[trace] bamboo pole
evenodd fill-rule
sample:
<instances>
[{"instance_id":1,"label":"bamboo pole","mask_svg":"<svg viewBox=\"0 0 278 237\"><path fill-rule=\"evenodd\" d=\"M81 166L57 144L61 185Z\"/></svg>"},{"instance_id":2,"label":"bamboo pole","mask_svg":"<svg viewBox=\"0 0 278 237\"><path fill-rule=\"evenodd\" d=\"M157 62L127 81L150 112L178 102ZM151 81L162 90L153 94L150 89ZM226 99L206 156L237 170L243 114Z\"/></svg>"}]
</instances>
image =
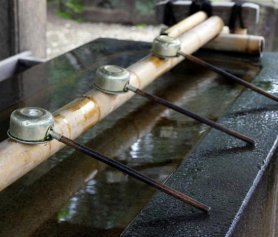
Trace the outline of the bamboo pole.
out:
<instances>
[{"instance_id":1,"label":"bamboo pole","mask_svg":"<svg viewBox=\"0 0 278 237\"><path fill-rule=\"evenodd\" d=\"M109 95L94 89L63 107L54 113L55 121L55 131L69 138L74 139L76 138L131 98L135 94L131 91L124 94L116 95ZM45 144L37 145L31 145L21 144L8 139L0 143L0 191L18 179L64 147L62 143L54 140ZM172 58L167 60L160 59L150 55L140 61L130 66L128 69L131 73L131 84L139 88L143 88L161 75L169 70L182 61L183 57ZM220 33L223 26L222 20L218 17L214 16L197 26L180 37L182 44L181 50L185 53L191 54Z\"/></svg>"},{"instance_id":2,"label":"bamboo pole","mask_svg":"<svg viewBox=\"0 0 278 237\"><path fill-rule=\"evenodd\" d=\"M176 38L182 34L186 32L196 26L202 22L207 19L207 15L205 12L201 11L198 12L188 17L181 21L169 28L164 31L163 34L165 34L171 37Z\"/></svg>"},{"instance_id":3,"label":"bamboo pole","mask_svg":"<svg viewBox=\"0 0 278 237\"><path fill-rule=\"evenodd\" d=\"M243 32L239 32L238 34L233 34L227 33L228 31L226 27L223 27L223 32L214 39L207 43L201 48L223 51L235 52L248 54L253 55L259 55L264 51L265 41L264 37L260 36L253 35L249 35ZM186 32L199 22L204 20L206 18L206 14L202 12L198 12L191 16L192 19L187 18L173 26L164 31L163 33L174 38L178 37L182 34Z\"/></svg>"},{"instance_id":4,"label":"bamboo pole","mask_svg":"<svg viewBox=\"0 0 278 237\"><path fill-rule=\"evenodd\" d=\"M264 41L264 37L260 36L251 35L235 34L220 34L219 36L212 41L206 44L203 48L212 49L217 50L234 52L251 54L252 55L260 55L262 52L264 48L265 43Z\"/></svg>"}]
</instances>

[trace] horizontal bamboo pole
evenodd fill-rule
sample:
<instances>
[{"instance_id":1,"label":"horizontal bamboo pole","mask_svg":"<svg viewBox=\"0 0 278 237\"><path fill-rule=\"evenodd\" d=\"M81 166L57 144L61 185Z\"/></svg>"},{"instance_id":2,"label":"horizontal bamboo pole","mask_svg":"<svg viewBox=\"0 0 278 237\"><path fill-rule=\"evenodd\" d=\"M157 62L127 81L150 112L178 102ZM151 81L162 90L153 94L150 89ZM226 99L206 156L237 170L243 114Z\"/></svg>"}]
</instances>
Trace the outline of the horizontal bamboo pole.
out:
<instances>
[{"instance_id":1,"label":"horizontal bamboo pole","mask_svg":"<svg viewBox=\"0 0 278 237\"><path fill-rule=\"evenodd\" d=\"M220 34L219 36L212 41L205 45L203 48L225 51L244 53L254 55L259 55L262 53L265 44L264 37L260 36L251 35L237 34Z\"/></svg>"},{"instance_id":2,"label":"horizontal bamboo pole","mask_svg":"<svg viewBox=\"0 0 278 237\"><path fill-rule=\"evenodd\" d=\"M201 48L223 51L235 52L248 54L253 55L259 55L263 52L265 44L265 40L263 36L249 35L245 32L241 32L237 34L233 34L227 33L228 29L225 27L223 27L223 32ZM199 23L205 19L206 19L206 14L200 11L196 13L190 17L186 18L180 22L164 31L163 34L176 38L183 34L193 27L194 25Z\"/></svg>"},{"instance_id":3,"label":"horizontal bamboo pole","mask_svg":"<svg viewBox=\"0 0 278 237\"><path fill-rule=\"evenodd\" d=\"M182 34L186 32L196 26L202 22L207 19L207 14L204 12L200 11L186 18L178 23L167 29L162 33L165 34L174 38L176 38Z\"/></svg>"},{"instance_id":4,"label":"horizontal bamboo pole","mask_svg":"<svg viewBox=\"0 0 278 237\"><path fill-rule=\"evenodd\" d=\"M118 95L108 95L94 89L63 107L54 113L55 121L55 130L59 133L72 139L76 138L120 106L132 97L135 93L129 92ZM45 144L37 145L27 145L18 143L8 139L0 143L0 191L21 177L61 149L63 148L63 144L54 140ZM161 75L169 70L182 61L183 57L172 58L167 60L160 59L150 55L127 68L131 73L131 84L139 88L143 88ZM223 27L223 23L220 18L214 16L187 32L179 38L182 43L181 49L184 53L191 54L220 33Z\"/></svg>"}]
</instances>

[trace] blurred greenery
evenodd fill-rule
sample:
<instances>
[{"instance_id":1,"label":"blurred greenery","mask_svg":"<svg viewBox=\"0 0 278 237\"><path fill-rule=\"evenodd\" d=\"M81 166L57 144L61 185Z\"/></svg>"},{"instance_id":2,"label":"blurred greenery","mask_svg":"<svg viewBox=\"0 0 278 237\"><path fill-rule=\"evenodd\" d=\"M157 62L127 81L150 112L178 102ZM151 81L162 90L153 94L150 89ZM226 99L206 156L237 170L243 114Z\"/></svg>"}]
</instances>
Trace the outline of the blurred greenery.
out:
<instances>
[{"instance_id":1,"label":"blurred greenery","mask_svg":"<svg viewBox=\"0 0 278 237\"><path fill-rule=\"evenodd\" d=\"M82 13L83 9L83 2L82 4L81 0L66 0L68 1L63 1L65 2L65 6L69 9L75 13Z\"/></svg>"},{"instance_id":2,"label":"blurred greenery","mask_svg":"<svg viewBox=\"0 0 278 237\"><path fill-rule=\"evenodd\" d=\"M48 0L48 2L52 2L56 3L58 7L58 11L57 15L58 15L64 18L69 19L74 18L76 14L81 14L83 11L84 6L83 5L83 1L81 0Z\"/></svg>"},{"instance_id":3,"label":"blurred greenery","mask_svg":"<svg viewBox=\"0 0 278 237\"><path fill-rule=\"evenodd\" d=\"M147 27L147 25L142 23L140 24L136 24L136 26L135 24L136 28L141 29L143 29Z\"/></svg>"},{"instance_id":4,"label":"blurred greenery","mask_svg":"<svg viewBox=\"0 0 278 237\"><path fill-rule=\"evenodd\" d=\"M156 0L148 0L134 1L112 0L92 0L91 2L87 0L48 0L48 2L52 2L56 4L58 8L58 11L57 15L67 19L73 19L77 20L81 17L82 19L82 13L84 12L84 8L89 4L93 6L104 8L113 9L123 9L123 10L128 12L133 11L140 15L153 15L156 13L154 12Z\"/></svg>"},{"instance_id":5,"label":"blurred greenery","mask_svg":"<svg viewBox=\"0 0 278 237\"><path fill-rule=\"evenodd\" d=\"M136 1L135 6L136 11L137 11L144 15L145 14L150 14L154 13L155 6L155 2L154 0L151 0L147 1Z\"/></svg>"}]
</instances>

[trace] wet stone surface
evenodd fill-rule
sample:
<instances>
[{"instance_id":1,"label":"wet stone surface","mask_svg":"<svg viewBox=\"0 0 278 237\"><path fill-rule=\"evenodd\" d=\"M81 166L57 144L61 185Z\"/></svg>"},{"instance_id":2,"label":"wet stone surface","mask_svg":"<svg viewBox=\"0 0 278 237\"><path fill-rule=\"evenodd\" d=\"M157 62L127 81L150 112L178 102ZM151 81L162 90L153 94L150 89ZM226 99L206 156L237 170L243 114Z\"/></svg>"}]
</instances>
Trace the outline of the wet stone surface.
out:
<instances>
[{"instance_id":1,"label":"wet stone surface","mask_svg":"<svg viewBox=\"0 0 278 237\"><path fill-rule=\"evenodd\" d=\"M246 206L270 161L274 157L274 153L277 146L278 104L251 91L245 91L225 114L220 122L227 126L254 138L256 142L256 148L249 147L244 143L212 129L184 161L173 175L165 182L172 187L189 194L208 205L212 208L209 216L166 195L158 193L129 226L121 236L230 236L244 211ZM278 54L272 53L265 53L262 59L263 69L254 81L259 84L268 84L266 88L269 92L277 94L278 72L277 66Z\"/></svg>"}]
</instances>

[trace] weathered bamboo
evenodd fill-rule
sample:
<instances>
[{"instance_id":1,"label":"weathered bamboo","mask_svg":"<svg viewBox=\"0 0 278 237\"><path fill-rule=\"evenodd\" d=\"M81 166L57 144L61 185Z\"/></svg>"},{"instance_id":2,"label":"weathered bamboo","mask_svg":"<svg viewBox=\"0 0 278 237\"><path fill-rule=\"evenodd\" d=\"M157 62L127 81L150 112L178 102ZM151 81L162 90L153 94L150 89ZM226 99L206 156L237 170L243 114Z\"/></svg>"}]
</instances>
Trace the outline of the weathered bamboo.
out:
<instances>
[{"instance_id":1,"label":"weathered bamboo","mask_svg":"<svg viewBox=\"0 0 278 237\"><path fill-rule=\"evenodd\" d=\"M55 119L55 130L59 133L64 135L72 139L76 138L91 127L132 97L135 94L131 92L119 95L108 95L93 89L84 95L63 107L54 113ZM45 144L31 146L17 143L9 139L7 139L0 144L0 190L2 190L45 160L65 146L59 142L54 140ZM138 88L142 88L146 86L161 75L169 70L183 60L183 57L173 58L167 60L163 60L153 56L148 56L127 68L131 73L131 83ZM218 17L212 17L207 20L186 33L180 37L182 44L181 50L185 53L190 54L198 49L221 32L223 25L222 20Z\"/></svg>"},{"instance_id":2,"label":"weathered bamboo","mask_svg":"<svg viewBox=\"0 0 278 237\"><path fill-rule=\"evenodd\" d=\"M243 53L254 55L260 55L262 52L264 48L264 37L260 36L251 35L237 34L220 34L219 36L212 41L205 45L203 48L212 49L217 50L234 52Z\"/></svg>"},{"instance_id":3,"label":"weathered bamboo","mask_svg":"<svg viewBox=\"0 0 278 237\"><path fill-rule=\"evenodd\" d=\"M248 54L255 55L259 55L263 52L265 44L265 40L263 36L249 35L242 32L239 34L233 34L227 33L227 28L223 27L223 32L214 39L209 42L202 47L203 48L224 51L235 52ZM169 28L165 31L163 33L175 38L188 31L191 25L193 25L195 21L201 20L204 15L202 15L202 11L193 15L195 20L190 21L186 21L187 18L174 26ZM184 20L185 24L181 24Z\"/></svg>"},{"instance_id":4,"label":"weathered bamboo","mask_svg":"<svg viewBox=\"0 0 278 237\"><path fill-rule=\"evenodd\" d=\"M235 31L231 32L234 34L247 35L247 29L245 28L237 28L233 30Z\"/></svg>"},{"instance_id":5,"label":"weathered bamboo","mask_svg":"<svg viewBox=\"0 0 278 237\"><path fill-rule=\"evenodd\" d=\"M202 22L207 19L207 14L204 12L200 11L188 17L171 27L165 30L163 33L174 38L175 38L186 32L196 26Z\"/></svg>"}]
</instances>

